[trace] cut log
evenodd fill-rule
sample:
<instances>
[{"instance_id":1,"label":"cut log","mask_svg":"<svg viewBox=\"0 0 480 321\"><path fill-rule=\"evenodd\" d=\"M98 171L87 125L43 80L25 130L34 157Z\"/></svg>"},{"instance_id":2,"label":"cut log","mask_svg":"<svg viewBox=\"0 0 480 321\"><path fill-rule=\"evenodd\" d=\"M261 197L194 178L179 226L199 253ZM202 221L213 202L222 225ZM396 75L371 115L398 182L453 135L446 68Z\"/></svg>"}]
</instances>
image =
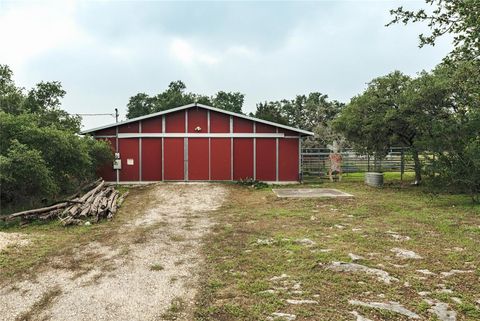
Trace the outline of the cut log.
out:
<instances>
[{"instance_id":1,"label":"cut log","mask_svg":"<svg viewBox=\"0 0 480 321\"><path fill-rule=\"evenodd\" d=\"M25 216L26 217L30 215L38 216L40 214L54 210L59 209L66 208L69 204L66 202L64 202L47 207L20 212L15 213L8 215L3 219L7 221L12 220L16 218Z\"/></svg>"},{"instance_id":2,"label":"cut log","mask_svg":"<svg viewBox=\"0 0 480 321\"><path fill-rule=\"evenodd\" d=\"M118 209L122 204L128 193L121 194L111 186L106 186L104 180L98 180L88 186L94 186L93 188L80 197L76 195L71 199L47 207L20 212L6 216L3 220L12 220L16 218L20 218L22 223L28 224L31 220L49 220L58 218L64 226L84 223L85 218L92 222L97 222L104 218L110 219L114 216Z\"/></svg>"},{"instance_id":3,"label":"cut log","mask_svg":"<svg viewBox=\"0 0 480 321\"><path fill-rule=\"evenodd\" d=\"M96 193L98 191L104 186L105 182L102 180L97 186L88 192L79 199L79 201L84 202L92 195ZM75 215L75 214L78 210L81 207L77 204L68 209L67 213L65 214Z\"/></svg>"}]
</instances>

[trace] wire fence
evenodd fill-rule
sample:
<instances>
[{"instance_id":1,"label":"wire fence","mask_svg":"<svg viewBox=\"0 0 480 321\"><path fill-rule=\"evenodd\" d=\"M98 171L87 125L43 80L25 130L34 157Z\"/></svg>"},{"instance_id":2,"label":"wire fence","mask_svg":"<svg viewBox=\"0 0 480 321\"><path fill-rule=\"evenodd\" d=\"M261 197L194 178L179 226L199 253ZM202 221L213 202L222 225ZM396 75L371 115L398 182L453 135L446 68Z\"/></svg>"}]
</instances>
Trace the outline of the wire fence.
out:
<instances>
[{"instance_id":1,"label":"wire fence","mask_svg":"<svg viewBox=\"0 0 480 321\"><path fill-rule=\"evenodd\" d=\"M402 147L391 147L386 157L377 160L375 157L356 153L353 149L343 149L339 152L342 156L342 161L341 166L343 173L358 173L379 170L383 172L400 172L402 177L405 172L414 170L414 161L407 152L406 148ZM327 177L330 166L329 156L332 152L332 150L325 148L304 148L301 152L301 167L303 177Z\"/></svg>"}]
</instances>

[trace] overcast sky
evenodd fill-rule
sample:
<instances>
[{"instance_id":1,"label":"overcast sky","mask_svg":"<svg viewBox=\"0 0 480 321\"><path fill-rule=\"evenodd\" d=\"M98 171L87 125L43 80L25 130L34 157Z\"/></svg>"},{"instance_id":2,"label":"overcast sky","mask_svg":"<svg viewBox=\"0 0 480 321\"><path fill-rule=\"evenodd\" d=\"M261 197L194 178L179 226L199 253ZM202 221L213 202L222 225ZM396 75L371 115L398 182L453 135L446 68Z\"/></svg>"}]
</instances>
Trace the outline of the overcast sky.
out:
<instances>
[{"instance_id":1,"label":"overcast sky","mask_svg":"<svg viewBox=\"0 0 480 321\"><path fill-rule=\"evenodd\" d=\"M426 30L424 25L384 27L390 18L389 10L400 5L413 8L425 6L424 1L329 1L307 2L195 2L121 1L103 2L81 1L39 2L13 2L0 0L0 64L7 64L13 69L17 84L29 88L39 81L59 80L67 92L62 107L72 113L108 113L118 106L123 120L129 97L139 92L155 94L164 90L171 80L183 80L188 91L211 95L219 90L243 92L246 96L244 112L254 111L256 102L293 97L297 94L318 91L344 102L362 91L369 80L397 69L412 75L424 69L431 70L450 50L450 41L445 39L434 47L418 48L418 34ZM110 116L98 117L84 117L84 128L99 126L114 121Z\"/></svg>"}]
</instances>

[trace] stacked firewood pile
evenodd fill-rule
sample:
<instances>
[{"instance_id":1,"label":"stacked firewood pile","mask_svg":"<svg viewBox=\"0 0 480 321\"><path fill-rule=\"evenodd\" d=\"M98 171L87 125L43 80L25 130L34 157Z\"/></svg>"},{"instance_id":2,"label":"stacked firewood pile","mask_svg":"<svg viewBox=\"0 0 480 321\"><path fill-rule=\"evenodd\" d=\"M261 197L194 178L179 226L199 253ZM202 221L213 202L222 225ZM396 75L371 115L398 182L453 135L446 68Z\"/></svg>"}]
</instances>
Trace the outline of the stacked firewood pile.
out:
<instances>
[{"instance_id":1,"label":"stacked firewood pile","mask_svg":"<svg viewBox=\"0 0 480 321\"><path fill-rule=\"evenodd\" d=\"M26 223L35 220L46 220L59 219L64 226L76 224L82 224L85 222L95 223L104 218L111 219L115 214L125 198L128 194L128 192L121 194L111 186L107 186L104 181L101 179L88 185L89 190L80 197L80 192L66 200L50 206L11 214L3 218L6 222L20 218L22 222Z\"/></svg>"}]
</instances>

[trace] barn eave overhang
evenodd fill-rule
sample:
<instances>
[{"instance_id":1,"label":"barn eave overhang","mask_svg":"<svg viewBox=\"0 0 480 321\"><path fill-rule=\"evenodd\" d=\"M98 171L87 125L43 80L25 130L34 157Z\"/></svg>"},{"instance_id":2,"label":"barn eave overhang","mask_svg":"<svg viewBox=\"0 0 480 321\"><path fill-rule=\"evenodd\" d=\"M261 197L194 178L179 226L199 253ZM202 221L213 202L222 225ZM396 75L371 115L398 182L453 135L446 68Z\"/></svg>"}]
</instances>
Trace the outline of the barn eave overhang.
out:
<instances>
[{"instance_id":1,"label":"barn eave overhang","mask_svg":"<svg viewBox=\"0 0 480 321\"><path fill-rule=\"evenodd\" d=\"M315 133L308 131L277 123L268 121L253 117L212 107L210 106L197 103L193 103L182 106L170 109L163 111L142 116L130 119L120 122L110 124L86 130L80 132L81 135L93 133L98 131L139 121L175 112L194 107L200 107L209 110L229 115L272 126L296 132L303 136L313 136Z\"/></svg>"}]
</instances>

